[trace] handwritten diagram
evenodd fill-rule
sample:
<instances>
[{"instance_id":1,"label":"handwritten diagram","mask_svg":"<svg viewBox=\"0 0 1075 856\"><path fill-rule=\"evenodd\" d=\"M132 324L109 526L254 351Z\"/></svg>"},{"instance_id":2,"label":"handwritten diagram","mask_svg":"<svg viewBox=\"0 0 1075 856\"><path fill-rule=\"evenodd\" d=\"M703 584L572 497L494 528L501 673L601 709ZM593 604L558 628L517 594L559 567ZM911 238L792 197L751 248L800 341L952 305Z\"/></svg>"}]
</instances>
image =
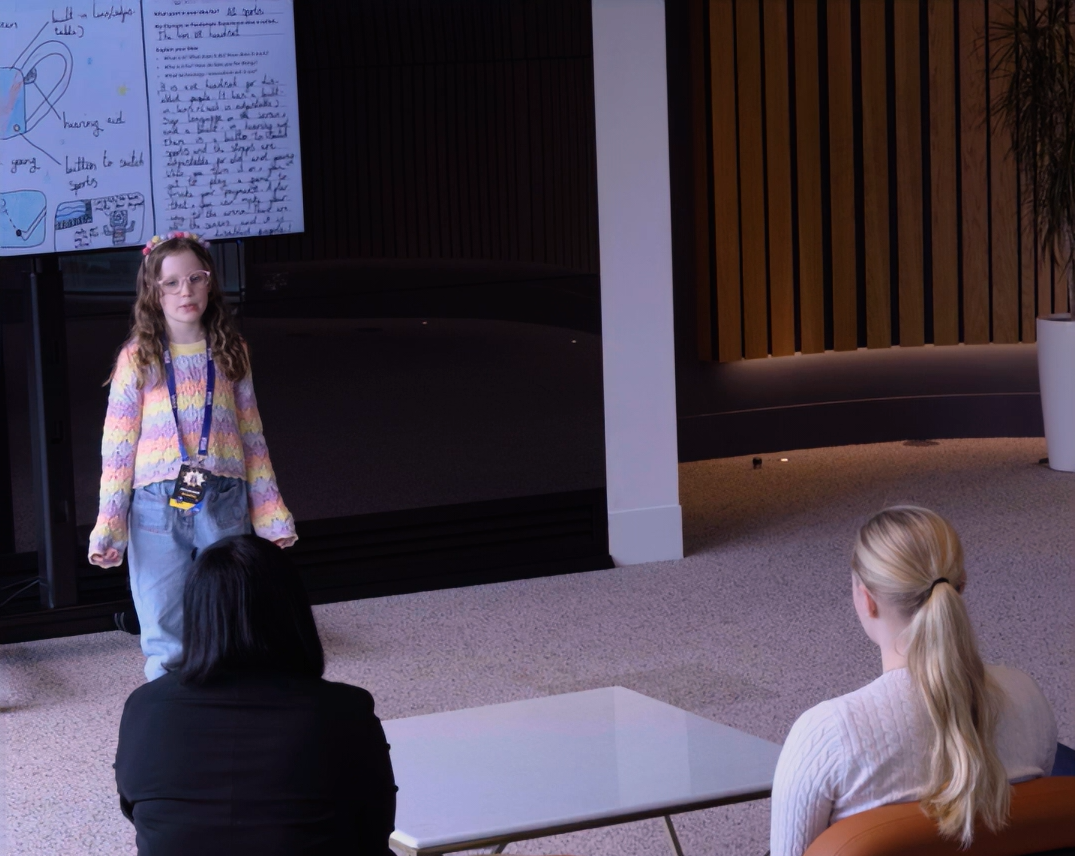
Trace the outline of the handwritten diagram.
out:
<instances>
[{"instance_id":1,"label":"handwritten diagram","mask_svg":"<svg viewBox=\"0 0 1075 856\"><path fill-rule=\"evenodd\" d=\"M91 199L67 201L56 207L54 232L56 252L66 251L111 248L143 243L149 238L145 233L145 198L140 192Z\"/></svg>"},{"instance_id":2,"label":"handwritten diagram","mask_svg":"<svg viewBox=\"0 0 1075 856\"><path fill-rule=\"evenodd\" d=\"M22 250L40 246L45 241L46 201L44 194L35 190L20 190L0 193L0 248Z\"/></svg>"},{"instance_id":3,"label":"handwritten diagram","mask_svg":"<svg viewBox=\"0 0 1075 856\"><path fill-rule=\"evenodd\" d=\"M62 7L43 0L0 1L0 255L80 251L140 246L153 233L190 229L212 239L302 231L303 221L292 0L266 0L235 6L202 0L66 0Z\"/></svg>"},{"instance_id":4,"label":"handwritten diagram","mask_svg":"<svg viewBox=\"0 0 1075 856\"><path fill-rule=\"evenodd\" d=\"M61 41L50 39L35 44L47 28L47 22L12 62L0 69L0 139L7 140L20 136L32 141L31 132L51 112L56 114L56 105L66 93L71 79L73 59L70 49ZM30 142L58 165L59 161L55 156Z\"/></svg>"},{"instance_id":5,"label":"handwritten diagram","mask_svg":"<svg viewBox=\"0 0 1075 856\"><path fill-rule=\"evenodd\" d=\"M141 18L132 12L117 16L118 5L95 0L74 0L61 6L36 0L21 0L17 3L0 3L0 191L9 216L0 214L0 254L11 254L108 248L134 245L145 231L152 184L148 160L150 145L145 94L145 70ZM88 220L80 227L59 228L70 221L70 208L89 204ZM36 225L28 232L30 218Z\"/></svg>"}]
</instances>

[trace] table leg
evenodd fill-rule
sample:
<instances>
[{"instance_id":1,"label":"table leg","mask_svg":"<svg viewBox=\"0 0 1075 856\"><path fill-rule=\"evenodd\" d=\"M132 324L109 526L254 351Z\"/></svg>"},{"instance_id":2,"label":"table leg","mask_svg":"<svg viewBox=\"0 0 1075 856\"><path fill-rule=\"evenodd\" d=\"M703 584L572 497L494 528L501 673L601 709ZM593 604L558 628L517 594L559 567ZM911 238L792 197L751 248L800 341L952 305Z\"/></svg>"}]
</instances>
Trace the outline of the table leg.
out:
<instances>
[{"instance_id":1,"label":"table leg","mask_svg":"<svg viewBox=\"0 0 1075 856\"><path fill-rule=\"evenodd\" d=\"M507 846L507 842L498 845L488 852L491 854L502 854Z\"/></svg>"},{"instance_id":2,"label":"table leg","mask_svg":"<svg viewBox=\"0 0 1075 856\"><path fill-rule=\"evenodd\" d=\"M671 817L666 815L664 818L667 833L673 850L676 856L684 856L684 854L672 821Z\"/></svg>"}]
</instances>

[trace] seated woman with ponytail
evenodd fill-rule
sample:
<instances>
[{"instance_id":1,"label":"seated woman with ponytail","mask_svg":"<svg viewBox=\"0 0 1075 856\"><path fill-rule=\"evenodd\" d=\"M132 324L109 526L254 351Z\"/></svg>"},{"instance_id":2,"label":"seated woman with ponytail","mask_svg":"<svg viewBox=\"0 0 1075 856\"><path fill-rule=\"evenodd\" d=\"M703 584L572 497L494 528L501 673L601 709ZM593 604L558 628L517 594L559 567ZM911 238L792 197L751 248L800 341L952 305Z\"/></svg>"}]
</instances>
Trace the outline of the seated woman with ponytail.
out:
<instances>
[{"instance_id":1,"label":"seated woman with ponytail","mask_svg":"<svg viewBox=\"0 0 1075 856\"><path fill-rule=\"evenodd\" d=\"M771 856L799 856L826 827L850 815L889 803L920 801L943 835L969 847L977 820L992 830L1005 826L1009 811L1010 783L1051 774L1057 746L1057 727L1050 707L1033 678L1014 668L983 665L962 596L966 581L961 544L952 526L936 513L913 506L887 508L870 519L859 531L852 558L853 604L867 636L880 647L883 675L855 692L820 703L800 716L790 731L779 758L772 793Z\"/></svg>"}]
</instances>

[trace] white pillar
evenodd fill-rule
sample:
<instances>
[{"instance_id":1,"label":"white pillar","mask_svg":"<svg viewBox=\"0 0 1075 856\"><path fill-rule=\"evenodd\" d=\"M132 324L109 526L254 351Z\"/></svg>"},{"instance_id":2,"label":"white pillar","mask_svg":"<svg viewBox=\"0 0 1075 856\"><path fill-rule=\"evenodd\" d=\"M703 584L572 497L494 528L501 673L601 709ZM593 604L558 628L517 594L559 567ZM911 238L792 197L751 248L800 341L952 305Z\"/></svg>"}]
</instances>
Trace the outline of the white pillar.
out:
<instances>
[{"instance_id":1,"label":"white pillar","mask_svg":"<svg viewBox=\"0 0 1075 856\"><path fill-rule=\"evenodd\" d=\"M683 552L681 511L678 490L667 99L664 0L593 0L594 70L606 456L610 552L617 565L682 558Z\"/></svg>"}]
</instances>

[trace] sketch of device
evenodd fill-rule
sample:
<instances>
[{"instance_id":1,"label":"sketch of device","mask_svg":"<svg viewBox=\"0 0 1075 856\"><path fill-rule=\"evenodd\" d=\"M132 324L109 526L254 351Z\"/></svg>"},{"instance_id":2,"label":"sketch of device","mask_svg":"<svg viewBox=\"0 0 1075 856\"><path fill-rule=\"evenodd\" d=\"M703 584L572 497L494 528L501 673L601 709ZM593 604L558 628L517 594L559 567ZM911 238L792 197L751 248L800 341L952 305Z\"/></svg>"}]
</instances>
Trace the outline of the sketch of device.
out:
<instances>
[{"instance_id":1,"label":"sketch of device","mask_svg":"<svg viewBox=\"0 0 1075 856\"><path fill-rule=\"evenodd\" d=\"M32 50L27 49L9 66L0 68L0 139L7 140L27 134L51 111L55 111L55 104L63 96L70 82L73 62L71 53L67 46L58 41L50 40L40 44Z\"/></svg>"},{"instance_id":2,"label":"sketch of device","mask_svg":"<svg viewBox=\"0 0 1075 856\"><path fill-rule=\"evenodd\" d=\"M136 192L96 198L64 201L56 207L54 219L55 250L59 252L65 251L110 248L142 244L145 225L145 196Z\"/></svg>"},{"instance_id":3,"label":"sketch of device","mask_svg":"<svg viewBox=\"0 0 1075 856\"><path fill-rule=\"evenodd\" d=\"M102 234L111 235L113 246L124 246L127 242L127 235L135 229L136 223L130 219L130 211L124 208L115 208L109 214L109 222L107 226L102 226Z\"/></svg>"},{"instance_id":4,"label":"sketch of device","mask_svg":"<svg viewBox=\"0 0 1075 856\"><path fill-rule=\"evenodd\" d=\"M39 245L44 241L45 233L47 201L43 193L35 190L18 190L0 193L0 249L23 249Z\"/></svg>"}]
</instances>

